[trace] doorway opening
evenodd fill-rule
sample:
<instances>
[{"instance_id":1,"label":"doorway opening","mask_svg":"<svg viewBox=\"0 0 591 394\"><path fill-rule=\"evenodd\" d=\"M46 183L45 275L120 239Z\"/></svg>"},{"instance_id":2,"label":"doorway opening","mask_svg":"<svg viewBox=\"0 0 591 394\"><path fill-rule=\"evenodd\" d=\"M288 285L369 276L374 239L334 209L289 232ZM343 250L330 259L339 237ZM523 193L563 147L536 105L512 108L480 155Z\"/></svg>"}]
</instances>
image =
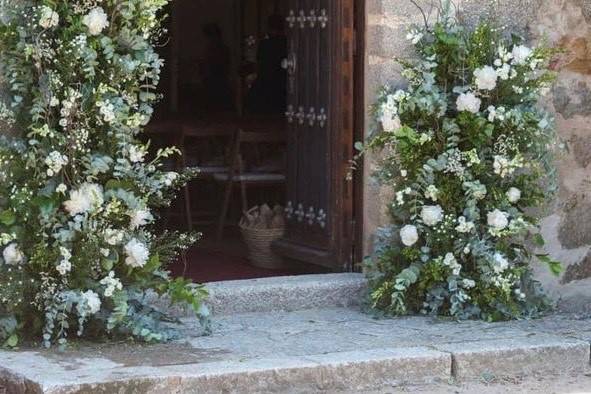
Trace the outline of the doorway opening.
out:
<instances>
[{"instance_id":1,"label":"doorway opening","mask_svg":"<svg viewBox=\"0 0 591 394\"><path fill-rule=\"evenodd\" d=\"M188 185L171 208L162 213L165 228L198 230L203 237L173 269L173 273L185 275L199 282L343 271L352 268L354 224L353 217L353 186L340 179L342 168L353 151L353 93L359 86L353 83L353 50L355 35L346 35L353 27L353 0L322 0L315 2L300 0L177 0L169 6L168 31L170 39L158 50L165 63L160 84L163 97L148 128L148 134L154 149L166 145L180 146L182 157L169 163L171 170L187 167L200 169L197 178ZM285 227L284 235L270 244L275 261L264 261L268 253L252 253L270 232L264 229ZM330 50L337 40L343 45L342 52ZM344 199L331 197L336 194L347 194ZM349 80L343 85L343 72ZM341 143L331 144L336 136Z\"/></svg>"}]
</instances>

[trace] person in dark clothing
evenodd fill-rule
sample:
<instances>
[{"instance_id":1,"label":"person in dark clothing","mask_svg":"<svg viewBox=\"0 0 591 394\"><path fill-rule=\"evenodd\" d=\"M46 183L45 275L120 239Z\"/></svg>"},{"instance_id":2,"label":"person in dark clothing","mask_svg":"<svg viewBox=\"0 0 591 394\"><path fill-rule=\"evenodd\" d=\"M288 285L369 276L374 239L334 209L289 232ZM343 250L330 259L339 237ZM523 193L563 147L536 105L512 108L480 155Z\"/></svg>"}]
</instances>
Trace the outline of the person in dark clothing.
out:
<instances>
[{"instance_id":1,"label":"person in dark clothing","mask_svg":"<svg viewBox=\"0 0 591 394\"><path fill-rule=\"evenodd\" d=\"M250 113L257 114L281 114L285 111L287 95L287 72L282 67L282 62L287 56L287 38L284 32L284 18L279 15L271 15L268 20L269 33L267 38L260 42L257 55L257 78L252 87L247 100L247 108Z\"/></svg>"},{"instance_id":2,"label":"person in dark clothing","mask_svg":"<svg viewBox=\"0 0 591 394\"><path fill-rule=\"evenodd\" d=\"M229 78L231 62L230 50L223 40L223 36L220 28L217 24L213 23L204 26L202 32L207 41L206 47L200 69L205 98L204 103L208 110L217 110L224 111L232 109L233 103Z\"/></svg>"}]
</instances>

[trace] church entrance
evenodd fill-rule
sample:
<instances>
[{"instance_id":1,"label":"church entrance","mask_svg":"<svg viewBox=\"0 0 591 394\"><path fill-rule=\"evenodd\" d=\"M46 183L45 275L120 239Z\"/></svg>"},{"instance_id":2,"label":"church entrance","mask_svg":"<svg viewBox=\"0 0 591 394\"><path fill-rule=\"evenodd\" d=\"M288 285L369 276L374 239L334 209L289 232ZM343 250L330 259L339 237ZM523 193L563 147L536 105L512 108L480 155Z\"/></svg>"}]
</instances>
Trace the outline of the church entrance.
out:
<instances>
[{"instance_id":1,"label":"church entrance","mask_svg":"<svg viewBox=\"0 0 591 394\"><path fill-rule=\"evenodd\" d=\"M356 17L364 12L362 2L346 0L177 0L171 3L169 11L168 40L160 51L166 63L161 82L163 99L148 130L155 146L172 142L181 147L182 158L170 166L199 168L199 175L187 187L175 207L165 213L168 227L184 227L203 233L203 238L178 269L201 282L269 276L353 270L356 205L355 182L347 178L354 145L356 125L360 120L356 99L362 100L362 72L359 68L360 26ZM273 238L268 247L281 263L258 264L243 230L247 223L253 230L282 227L281 235Z\"/></svg>"}]
</instances>

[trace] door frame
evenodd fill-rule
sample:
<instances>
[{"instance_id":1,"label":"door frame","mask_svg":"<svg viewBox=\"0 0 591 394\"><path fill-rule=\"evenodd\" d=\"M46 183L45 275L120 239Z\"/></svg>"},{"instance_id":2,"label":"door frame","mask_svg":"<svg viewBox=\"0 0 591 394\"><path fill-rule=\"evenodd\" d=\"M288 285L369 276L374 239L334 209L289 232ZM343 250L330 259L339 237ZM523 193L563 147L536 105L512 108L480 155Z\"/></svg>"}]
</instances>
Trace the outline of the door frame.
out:
<instances>
[{"instance_id":1,"label":"door frame","mask_svg":"<svg viewBox=\"0 0 591 394\"><path fill-rule=\"evenodd\" d=\"M366 102L365 98L366 82L365 76L366 66L366 24L367 26L366 0L355 0L354 19L355 42L354 57L354 126L353 135L354 141L364 141L366 137ZM361 271L361 264L365 256L364 251L364 215L365 209L364 186L364 175L363 160L357 164L357 169L353 177L353 214L352 263L347 271Z\"/></svg>"}]
</instances>

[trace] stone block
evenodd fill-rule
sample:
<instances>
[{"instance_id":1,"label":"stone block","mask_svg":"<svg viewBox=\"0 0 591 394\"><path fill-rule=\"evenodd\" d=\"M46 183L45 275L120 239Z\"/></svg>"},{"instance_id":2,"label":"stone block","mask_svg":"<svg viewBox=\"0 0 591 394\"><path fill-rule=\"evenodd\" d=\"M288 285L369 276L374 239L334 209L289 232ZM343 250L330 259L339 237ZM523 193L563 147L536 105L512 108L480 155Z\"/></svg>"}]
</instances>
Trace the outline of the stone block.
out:
<instances>
[{"instance_id":1,"label":"stone block","mask_svg":"<svg viewBox=\"0 0 591 394\"><path fill-rule=\"evenodd\" d=\"M452 354L452 373L455 378L463 380L497 377L515 377L539 374L560 374L572 372L583 372L588 370L590 359L590 346L588 342L579 340L543 335L534 335L527 337L508 339L499 339L484 341L455 343L435 346L437 350L448 352Z\"/></svg>"}]
</instances>

